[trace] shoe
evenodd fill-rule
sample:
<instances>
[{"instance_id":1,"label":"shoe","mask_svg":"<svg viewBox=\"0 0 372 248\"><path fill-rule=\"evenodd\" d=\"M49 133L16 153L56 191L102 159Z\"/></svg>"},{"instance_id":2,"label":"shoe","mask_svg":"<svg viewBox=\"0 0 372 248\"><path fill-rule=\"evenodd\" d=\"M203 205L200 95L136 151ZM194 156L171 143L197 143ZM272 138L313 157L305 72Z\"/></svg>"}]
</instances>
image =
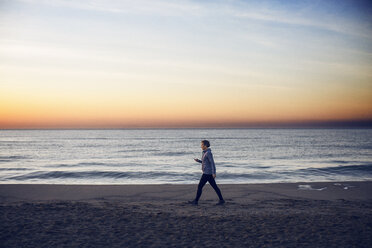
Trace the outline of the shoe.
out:
<instances>
[{"instance_id":1,"label":"shoe","mask_svg":"<svg viewBox=\"0 0 372 248\"><path fill-rule=\"evenodd\" d=\"M191 200L193 201L188 201L189 204L194 205L198 205L198 202L195 200Z\"/></svg>"},{"instance_id":2,"label":"shoe","mask_svg":"<svg viewBox=\"0 0 372 248\"><path fill-rule=\"evenodd\" d=\"M223 200L219 200L219 202L215 205L222 205L226 202Z\"/></svg>"}]
</instances>

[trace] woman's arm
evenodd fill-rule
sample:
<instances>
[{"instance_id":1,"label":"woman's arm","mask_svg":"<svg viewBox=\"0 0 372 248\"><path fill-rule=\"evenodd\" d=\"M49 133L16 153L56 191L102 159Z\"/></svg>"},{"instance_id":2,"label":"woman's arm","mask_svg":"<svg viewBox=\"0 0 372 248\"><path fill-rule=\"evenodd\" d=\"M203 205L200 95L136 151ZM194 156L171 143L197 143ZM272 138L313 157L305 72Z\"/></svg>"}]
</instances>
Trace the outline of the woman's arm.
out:
<instances>
[{"instance_id":1,"label":"woman's arm","mask_svg":"<svg viewBox=\"0 0 372 248\"><path fill-rule=\"evenodd\" d=\"M194 158L195 161L199 163L203 163L202 162L200 159Z\"/></svg>"}]
</instances>

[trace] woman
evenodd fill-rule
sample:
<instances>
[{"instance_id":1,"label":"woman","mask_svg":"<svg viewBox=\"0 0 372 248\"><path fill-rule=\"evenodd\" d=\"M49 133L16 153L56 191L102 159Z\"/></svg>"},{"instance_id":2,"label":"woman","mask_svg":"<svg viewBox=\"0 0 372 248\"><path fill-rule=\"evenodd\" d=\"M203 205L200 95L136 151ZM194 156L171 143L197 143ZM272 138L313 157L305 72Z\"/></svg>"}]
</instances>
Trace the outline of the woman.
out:
<instances>
[{"instance_id":1,"label":"woman","mask_svg":"<svg viewBox=\"0 0 372 248\"><path fill-rule=\"evenodd\" d=\"M201 143L201 149L203 150L202 154L202 158L201 160L196 158L194 160L197 162L202 164L202 169L203 173L199 183L197 192L196 197L194 200L187 202L193 205L197 205L200 197L202 193L202 189L207 182L209 182L212 187L213 187L219 198L219 202L215 205L223 205L225 202L223 198L220 190L217 185L215 181L216 173L216 169L211 149L209 148L211 143L207 140L202 140Z\"/></svg>"}]
</instances>

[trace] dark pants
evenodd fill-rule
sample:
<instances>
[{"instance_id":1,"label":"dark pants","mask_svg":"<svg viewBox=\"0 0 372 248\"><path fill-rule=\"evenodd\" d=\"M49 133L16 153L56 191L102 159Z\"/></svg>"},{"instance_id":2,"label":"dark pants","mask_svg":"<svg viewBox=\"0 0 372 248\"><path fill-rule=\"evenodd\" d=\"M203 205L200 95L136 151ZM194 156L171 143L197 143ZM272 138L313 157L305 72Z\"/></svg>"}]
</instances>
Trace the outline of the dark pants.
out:
<instances>
[{"instance_id":1,"label":"dark pants","mask_svg":"<svg viewBox=\"0 0 372 248\"><path fill-rule=\"evenodd\" d=\"M224 200L223 199L221 192L216 183L212 175L204 174L203 174L200 180L198 187L197 194L195 200L196 201L198 201L202 193L202 189L207 182L209 182L212 187L213 187L217 194L220 200Z\"/></svg>"}]
</instances>

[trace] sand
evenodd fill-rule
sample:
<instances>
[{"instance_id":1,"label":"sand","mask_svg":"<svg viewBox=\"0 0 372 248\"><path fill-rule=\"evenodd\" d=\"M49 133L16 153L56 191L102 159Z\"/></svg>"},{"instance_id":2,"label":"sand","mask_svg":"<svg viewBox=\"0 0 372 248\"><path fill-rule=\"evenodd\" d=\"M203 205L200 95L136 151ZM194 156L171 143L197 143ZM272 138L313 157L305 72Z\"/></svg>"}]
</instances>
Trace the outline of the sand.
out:
<instances>
[{"instance_id":1,"label":"sand","mask_svg":"<svg viewBox=\"0 0 372 248\"><path fill-rule=\"evenodd\" d=\"M193 206L185 203L195 197L196 185L10 185L0 184L0 247L372 247L372 182L319 182L317 183L300 183L219 185L226 200L225 206L215 206L218 199L210 185L206 185L198 206Z\"/></svg>"}]
</instances>

